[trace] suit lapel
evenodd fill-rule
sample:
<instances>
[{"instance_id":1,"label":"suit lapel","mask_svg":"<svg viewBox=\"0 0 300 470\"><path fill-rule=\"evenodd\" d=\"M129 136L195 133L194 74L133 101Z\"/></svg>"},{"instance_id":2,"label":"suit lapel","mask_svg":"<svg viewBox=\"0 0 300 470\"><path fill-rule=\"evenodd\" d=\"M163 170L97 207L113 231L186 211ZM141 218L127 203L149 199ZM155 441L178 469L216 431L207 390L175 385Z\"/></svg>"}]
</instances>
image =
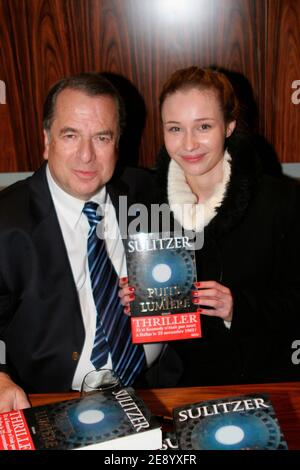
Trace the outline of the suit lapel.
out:
<instances>
[{"instance_id":1,"label":"suit lapel","mask_svg":"<svg viewBox=\"0 0 300 470\"><path fill-rule=\"evenodd\" d=\"M144 215L146 219L143 218L143 226L138 227L139 231L148 232L148 228L152 225L150 224L151 220L150 215L151 212L150 207L140 203L134 195L131 187L126 183L121 180L115 180L107 186L108 193L114 206L123 242L127 238L130 228L133 229L133 233L135 233L136 227L136 223L132 223L138 218L139 219L140 213ZM129 211L132 206L135 206L134 211L130 212L134 215L129 215ZM147 212L145 214L144 212L146 208ZM141 204L141 208L137 207Z\"/></svg>"},{"instance_id":2,"label":"suit lapel","mask_svg":"<svg viewBox=\"0 0 300 470\"><path fill-rule=\"evenodd\" d=\"M130 191L128 185L120 180L118 180L113 183L107 185L107 190L110 197L113 205L115 209L121 235L123 242L126 237L127 239L128 230L128 226L133 219L133 217L128 215L128 210L130 206L133 202L130 196Z\"/></svg>"},{"instance_id":3,"label":"suit lapel","mask_svg":"<svg viewBox=\"0 0 300 470\"><path fill-rule=\"evenodd\" d=\"M54 292L59 293L69 300L70 310L70 315L74 316L74 309L80 319L80 323L76 322L79 327L74 329L78 340L82 341L84 334L82 318L78 295L62 233L59 224L57 216L51 196L46 177L46 165L44 164L32 177L29 182L30 192L30 210L32 218L32 236L41 264L44 268L45 278L45 287L50 293L52 288Z\"/></svg>"}]
</instances>

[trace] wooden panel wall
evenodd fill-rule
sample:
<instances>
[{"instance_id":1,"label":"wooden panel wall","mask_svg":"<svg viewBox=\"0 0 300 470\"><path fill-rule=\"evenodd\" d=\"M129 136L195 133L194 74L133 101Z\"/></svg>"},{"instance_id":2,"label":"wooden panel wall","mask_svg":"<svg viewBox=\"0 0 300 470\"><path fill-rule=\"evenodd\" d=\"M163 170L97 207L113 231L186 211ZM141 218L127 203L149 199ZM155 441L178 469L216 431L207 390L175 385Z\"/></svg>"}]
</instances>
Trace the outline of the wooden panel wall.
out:
<instances>
[{"instance_id":1,"label":"wooden panel wall","mask_svg":"<svg viewBox=\"0 0 300 470\"><path fill-rule=\"evenodd\" d=\"M268 0L266 55L265 95L266 99L265 106L266 111L265 118L265 135L273 144L282 161L289 162L300 162L300 101L297 105L293 96L295 92L299 98L300 93L292 87L293 83L300 80L300 0ZM300 81L297 88L300 89Z\"/></svg>"},{"instance_id":2,"label":"wooden panel wall","mask_svg":"<svg viewBox=\"0 0 300 470\"><path fill-rule=\"evenodd\" d=\"M161 141L161 136L157 102L160 88L169 74L178 68L193 64L221 66L244 75L251 85L260 111L259 128L275 146L281 161L300 161L300 142L297 136L300 120L300 107L291 103L291 82L300 78L299 52L300 0L192 0L0 0L0 80L5 81L7 89L7 104L0 104L0 171L27 171L36 169L42 161L42 142L41 121L43 101L50 86L64 76L83 71L104 71L122 76L129 81L118 79L118 84L125 90L128 101L130 127L125 138L128 162L133 163L139 152L139 165L152 166ZM142 132L145 109L147 113L140 147L136 144Z\"/></svg>"}]
</instances>

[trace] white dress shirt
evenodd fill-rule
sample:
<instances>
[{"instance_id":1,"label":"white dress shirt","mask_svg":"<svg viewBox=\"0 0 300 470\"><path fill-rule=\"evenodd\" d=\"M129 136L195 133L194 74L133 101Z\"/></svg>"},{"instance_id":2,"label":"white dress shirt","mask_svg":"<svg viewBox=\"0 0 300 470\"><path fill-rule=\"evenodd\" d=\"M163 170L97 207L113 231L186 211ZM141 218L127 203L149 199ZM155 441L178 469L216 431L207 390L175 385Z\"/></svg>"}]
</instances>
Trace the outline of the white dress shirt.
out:
<instances>
[{"instance_id":1,"label":"white dress shirt","mask_svg":"<svg viewBox=\"0 0 300 470\"><path fill-rule=\"evenodd\" d=\"M54 180L47 165L46 174L49 187L63 236L78 294L85 331L85 339L82 352L76 369L72 384L72 388L76 390L80 389L84 376L90 371L95 369L90 359L93 346L96 328L96 318L97 314L91 286L87 255L87 242L90 226L86 216L82 212L85 202L70 195L60 188ZM105 203L105 212L103 221L105 235L110 234L105 239L106 247L117 274L120 277L127 276L127 271L124 247L121 237L114 207L104 186L91 200L99 204ZM161 352L162 345L158 343L144 345L147 366L151 365ZM111 355L109 354L108 361L104 368L112 368ZM114 236L112 236L112 228L114 228Z\"/></svg>"}]
</instances>

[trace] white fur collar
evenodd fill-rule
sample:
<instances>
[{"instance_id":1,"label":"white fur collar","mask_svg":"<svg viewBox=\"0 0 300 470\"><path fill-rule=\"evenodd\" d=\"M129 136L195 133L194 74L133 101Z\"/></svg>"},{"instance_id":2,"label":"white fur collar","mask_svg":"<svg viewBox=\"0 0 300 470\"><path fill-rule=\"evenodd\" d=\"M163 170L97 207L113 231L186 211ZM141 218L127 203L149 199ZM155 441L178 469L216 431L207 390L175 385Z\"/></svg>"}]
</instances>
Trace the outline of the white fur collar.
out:
<instances>
[{"instance_id":1,"label":"white fur collar","mask_svg":"<svg viewBox=\"0 0 300 470\"><path fill-rule=\"evenodd\" d=\"M202 203L197 203L197 197L192 191L186 180L183 170L175 161L171 159L168 172L168 202L176 220L187 230L192 230L199 232L216 216L216 208L220 206L223 200L228 183L230 179L231 169L230 163L231 159L229 153L225 150L223 162L223 178L221 182L216 185L213 195L208 199Z\"/></svg>"}]
</instances>

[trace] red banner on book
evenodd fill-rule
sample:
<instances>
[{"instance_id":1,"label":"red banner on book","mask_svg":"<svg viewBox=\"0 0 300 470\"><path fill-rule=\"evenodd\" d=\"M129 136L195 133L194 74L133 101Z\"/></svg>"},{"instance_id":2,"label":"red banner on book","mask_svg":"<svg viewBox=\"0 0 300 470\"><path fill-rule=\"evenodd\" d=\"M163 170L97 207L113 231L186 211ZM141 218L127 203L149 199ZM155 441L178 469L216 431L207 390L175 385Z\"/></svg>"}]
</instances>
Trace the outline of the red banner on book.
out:
<instances>
[{"instance_id":1,"label":"red banner on book","mask_svg":"<svg viewBox=\"0 0 300 470\"><path fill-rule=\"evenodd\" d=\"M188 312L190 313L169 314L165 315L145 316L131 317L131 321L132 337L133 343L142 343L168 341L186 339L201 337L201 333L200 314L196 312Z\"/></svg>"},{"instance_id":2,"label":"red banner on book","mask_svg":"<svg viewBox=\"0 0 300 470\"><path fill-rule=\"evenodd\" d=\"M35 448L28 427L24 414L22 410L17 410L6 413L0 414L0 450L35 450Z\"/></svg>"}]
</instances>

